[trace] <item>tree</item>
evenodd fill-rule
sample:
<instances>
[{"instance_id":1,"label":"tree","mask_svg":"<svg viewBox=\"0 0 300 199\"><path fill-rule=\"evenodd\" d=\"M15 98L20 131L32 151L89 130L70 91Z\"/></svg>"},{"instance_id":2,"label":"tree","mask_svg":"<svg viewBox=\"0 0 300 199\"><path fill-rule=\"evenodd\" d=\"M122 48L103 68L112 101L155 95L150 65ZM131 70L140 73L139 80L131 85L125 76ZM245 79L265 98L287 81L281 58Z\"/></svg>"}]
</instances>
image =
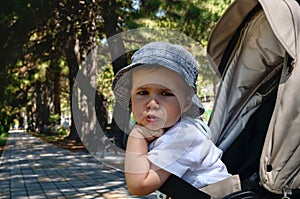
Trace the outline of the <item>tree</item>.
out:
<instances>
[{"instance_id":1,"label":"tree","mask_svg":"<svg viewBox=\"0 0 300 199\"><path fill-rule=\"evenodd\" d=\"M61 114L62 95L68 93L71 110L79 110L87 95L79 89L74 91L73 87L79 70L90 52L97 46L107 46L110 52L114 74L127 65L130 52L126 53L128 46L139 46L150 40L131 40L118 37L118 33L128 30L141 27L158 28L165 28L183 33L195 40L204 48L210 31L229 3L229 0L197 1L171 1L153 0L149 1L139 0L134 1L114 0L93 1L89 0L77 0L73 1L67 0L43 1L17 0L19 1L1 1L0 20L0 76L2 84L0 86L1 98L0 111L1 109L0 119L1 125L8 125L14 115L27 106L27 112L33 112L36 106L37 112L34 116L40 125L47 125L52 114ZM211 80L204 79L199 83L204 84L216 83L213 72L201 53L199 58L202 72ZM99 114L107 111L105 106L99 102L93 114L105 121L105 114ZM71 114L71 132L68 139L80 140L74 124L73 114ZM100 101L105 101L104 96L109 96L97 90L95 98ZM87 70L84 77L91 81L93 75ZM63 71L68 71L67 81L62 80L65 76ZM104 121L101 127L105 128L106 124ZM163 39L167 35L161 35Z\"/></svg>"},{"instance_id":2,"label":"tree","mask_svg":"<svg viewBox=\"0 0 300 199\"><path fill-rule=\"evenodd\" d=\"M17 1L11 2L1 1L0 22L1 29L0 32L1 36L0 43L1 60L0 58L1 75L1 94L3 98L0 109L3 114L1 114L1 125L8 125L8 118L15 117L12 115L17 115L19 111L29 103L30 91L31 85L31 79L33 79L32 71L34 70L32 63L30 48L31 48L31 36L35 29L49 16L56 1L47 2ZM40 16L37 18L34 16Z\"/></svg>"}]
</instances>

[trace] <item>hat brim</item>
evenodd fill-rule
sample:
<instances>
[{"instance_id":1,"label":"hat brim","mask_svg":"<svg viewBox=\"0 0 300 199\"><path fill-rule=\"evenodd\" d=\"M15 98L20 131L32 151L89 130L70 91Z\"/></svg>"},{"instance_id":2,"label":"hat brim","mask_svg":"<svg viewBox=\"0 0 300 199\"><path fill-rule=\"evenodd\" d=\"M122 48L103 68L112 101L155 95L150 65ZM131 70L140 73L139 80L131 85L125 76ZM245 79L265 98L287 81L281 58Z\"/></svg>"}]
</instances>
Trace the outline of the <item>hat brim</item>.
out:
<instances>
[{"instance_id":1,"label":"hat brim","mask_svg":"<svg viewBox=\"0 0 300 199\"><path fill-rule=\"evenodd\" d=\"M142 65L151 65L147 63L134 63L125 67L118 72L115 77L112 84L112 89L116 99L120 105L128 111L131 112L131 108L130 101L132 85L132 69ZM192 117L196 117L201 116L204 112L205 110L199 98L195 93L193 97L192 98L192 104L191 106L185 114L186 115L188 115ZM178 71L171 69L173 68L166 67L173 71L178 72Z\"/></svg>"}]
</instances>

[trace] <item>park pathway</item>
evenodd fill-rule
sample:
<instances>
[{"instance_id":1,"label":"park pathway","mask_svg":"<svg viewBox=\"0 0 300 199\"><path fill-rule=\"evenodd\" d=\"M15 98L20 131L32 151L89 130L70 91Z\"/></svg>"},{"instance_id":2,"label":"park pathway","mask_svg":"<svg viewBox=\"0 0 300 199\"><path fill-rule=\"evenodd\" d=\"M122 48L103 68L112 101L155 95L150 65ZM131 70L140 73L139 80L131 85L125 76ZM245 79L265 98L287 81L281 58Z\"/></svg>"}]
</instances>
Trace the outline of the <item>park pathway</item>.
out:
<instances>
[{"instance_id":1,"label":"park pathway","mask_svg":"<svg viewBox=\"0 0 300 199\"><path fill-rule=\"evenodd\" d=\"M21 131L11 131L9 135L4 151L0 160L0 199L6 199L15 198L19 199L58 198L105 198L109 199L116 198L122 199L131 198L147 198L152 199L156 198L155 193L145 197L136 197L129 194L127 190L123 172L98 160L90 154L82 152L76 153L64 149L58 148L51 144L43 142L39 139ZM112 161L115 157L108 157Z\"/></svg>"}]
</instances>

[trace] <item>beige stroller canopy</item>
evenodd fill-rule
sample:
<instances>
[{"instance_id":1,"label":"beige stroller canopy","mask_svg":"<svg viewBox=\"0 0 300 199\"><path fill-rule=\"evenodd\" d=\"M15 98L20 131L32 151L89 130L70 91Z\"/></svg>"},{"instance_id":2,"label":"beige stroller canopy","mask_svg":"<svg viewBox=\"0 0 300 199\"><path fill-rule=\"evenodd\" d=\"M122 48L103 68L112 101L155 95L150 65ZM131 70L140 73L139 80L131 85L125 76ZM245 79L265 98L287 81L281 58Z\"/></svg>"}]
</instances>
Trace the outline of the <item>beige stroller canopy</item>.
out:
<instances>
[{"instance_id":1,"label":"beige stroller canopy","mask_svg":"<svg viewBox=\"0 0 300 199\"><path fill-rule=\"evenodd\" d=\"M260 180L265 189L271 192L288 194L300 189L300 65L300 8L298 3L294 0L236 0L226 11L215 27L210 37L207 50L209 59L216 72L221 78L218 93L210 120L210 125L213 135L213 141L225 152L241 134L250 119L273 92L276 100L274 108L270 114L270 118L260 156L259 173ZM234 36L237 42L228 50ZM260 122L254 123L259 129Z\"/></svg>"}]
</instances>

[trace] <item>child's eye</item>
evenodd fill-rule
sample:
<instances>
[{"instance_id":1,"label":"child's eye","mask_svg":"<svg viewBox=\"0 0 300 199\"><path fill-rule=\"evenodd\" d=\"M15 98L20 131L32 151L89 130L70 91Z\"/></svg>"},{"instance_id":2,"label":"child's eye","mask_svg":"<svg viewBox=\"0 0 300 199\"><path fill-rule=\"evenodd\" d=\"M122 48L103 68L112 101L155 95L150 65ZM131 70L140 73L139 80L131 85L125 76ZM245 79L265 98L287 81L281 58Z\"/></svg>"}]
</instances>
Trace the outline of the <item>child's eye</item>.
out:
<instances>
[{"instance_id":1,"label":"child's eye","mask_svg":"<svg viewBox=\"0 0 300 199\"><path fill-rule=\"evenodd\" d=\"M148 91L142 90L140 91L139 92L138 90L137 95L148 95L150 93Z\"/></svg>"},{"instance_id":2,"label":"child's eye","mask_svg":"<svg viewBox=\"0 0 300 199\"><path fill-rule=\"evenodd\" d=\"M163 91L161 94L164 96L173 96L175 95L171 92L167 91Z\"/></svg>"}]
</instances>

